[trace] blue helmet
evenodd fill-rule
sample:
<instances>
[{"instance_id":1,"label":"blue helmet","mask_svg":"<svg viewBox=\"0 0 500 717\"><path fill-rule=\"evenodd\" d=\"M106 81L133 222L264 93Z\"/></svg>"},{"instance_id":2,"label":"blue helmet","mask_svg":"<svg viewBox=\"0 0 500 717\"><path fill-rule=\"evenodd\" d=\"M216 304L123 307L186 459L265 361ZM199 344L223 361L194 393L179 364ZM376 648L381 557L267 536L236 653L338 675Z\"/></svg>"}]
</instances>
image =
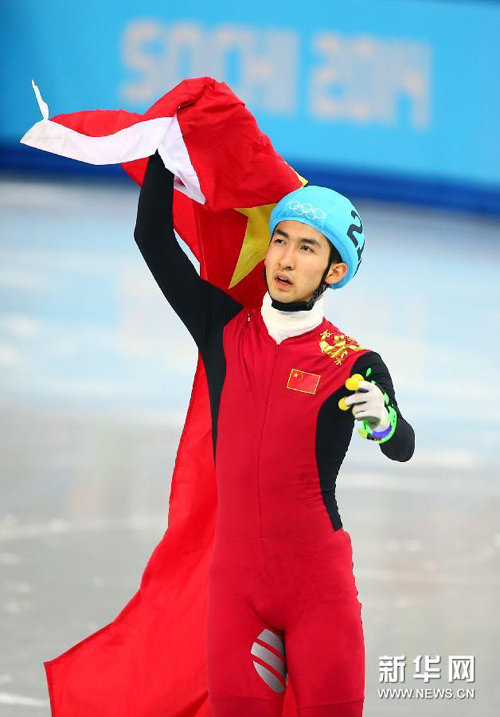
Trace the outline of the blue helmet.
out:
<instances>
[{"instance_id":1,"label":"blue helmet","mask_svg":"<svg viewBox=\"0 0 500 717\"><path fill-rule=\"evenodd\" d=\"M310 185L306 185L287 194L277 203L271 213L269 221L269 229L271 238L278 223L285 220L292 220L307 224L321 232L336 249L347 266L346 276L339 282L328 286L333 289L339 289L349 282L356 273L362 260L365 240L361 218L350 201L346 197L335 191L325 187Z\"/></svg>"}]
</instances>

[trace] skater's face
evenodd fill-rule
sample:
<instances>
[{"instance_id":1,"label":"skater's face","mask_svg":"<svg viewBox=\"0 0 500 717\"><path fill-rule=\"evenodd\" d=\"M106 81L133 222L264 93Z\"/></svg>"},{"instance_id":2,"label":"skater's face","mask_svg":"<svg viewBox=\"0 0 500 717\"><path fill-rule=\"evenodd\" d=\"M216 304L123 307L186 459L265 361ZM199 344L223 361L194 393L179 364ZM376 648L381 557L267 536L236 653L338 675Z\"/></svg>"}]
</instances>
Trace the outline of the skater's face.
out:
<instances>
[{"instance_id":1,"label":"skater's face","mask_svg":"<svg viewBox=\"0 0 500 717\"><path fill-rule=\"evenodd\" d=\"M292 220L287 220L278 223L274 231L265 259L266 274L269 293L273 299L283 302L308 301L317 288L330 257L330 244L324 235L318 230L308 225ZM347 273L347 266L344 262L332 263L324 281L329 284L339 282ZM280 281L279 276L289 279L289 283Z\"/></svg>"}]
</instances>

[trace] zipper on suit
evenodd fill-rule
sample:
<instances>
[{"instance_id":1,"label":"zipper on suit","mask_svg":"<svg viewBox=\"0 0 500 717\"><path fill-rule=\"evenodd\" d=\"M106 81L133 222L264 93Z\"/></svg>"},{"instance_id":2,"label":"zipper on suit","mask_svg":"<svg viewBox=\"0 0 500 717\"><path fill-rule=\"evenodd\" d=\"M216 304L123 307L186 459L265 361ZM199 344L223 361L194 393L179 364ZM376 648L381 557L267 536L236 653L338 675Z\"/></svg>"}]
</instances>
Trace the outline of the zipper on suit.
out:
<instances>
[{"instance_id":1,"label":"zipper on suit","mask_svg":"<svg viewBox=\"0 0 500 717\"><path fill-rule=\"evenodd\" d=\"M269 388L264 413L262 420L262 425L260 438L259 442L257 464L257 472L258 470L257 483L258 497L260 532L260 537L262 537L262 527L261 504L260 494L261 458L261 451L262 443L267 417L270 398L273 385L273 381L280 345L276 343L274 357L269 384Z\"/></svg>"}]
</instances>

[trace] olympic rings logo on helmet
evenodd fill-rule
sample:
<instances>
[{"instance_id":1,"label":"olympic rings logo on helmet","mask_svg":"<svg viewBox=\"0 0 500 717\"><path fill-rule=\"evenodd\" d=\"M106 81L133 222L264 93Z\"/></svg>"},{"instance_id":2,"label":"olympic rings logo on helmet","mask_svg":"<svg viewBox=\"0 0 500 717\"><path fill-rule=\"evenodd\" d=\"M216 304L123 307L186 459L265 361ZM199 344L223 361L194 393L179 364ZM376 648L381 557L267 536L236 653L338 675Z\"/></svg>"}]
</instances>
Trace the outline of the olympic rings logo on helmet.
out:
<instances>
[{"instance_id":1,"label":"olympic rings logo on helmet","mask_svg":"<svg viewBox=\"0 0 500 717\"><path fill-rule=\"evenodd\" d=\"M287 204L291 211L301 216L305 216L310 219L324 219L326 215L324 211L320 208L315 208L309 203L302 203L297 200L290 200Z\"/></svg>"}]
</instances>

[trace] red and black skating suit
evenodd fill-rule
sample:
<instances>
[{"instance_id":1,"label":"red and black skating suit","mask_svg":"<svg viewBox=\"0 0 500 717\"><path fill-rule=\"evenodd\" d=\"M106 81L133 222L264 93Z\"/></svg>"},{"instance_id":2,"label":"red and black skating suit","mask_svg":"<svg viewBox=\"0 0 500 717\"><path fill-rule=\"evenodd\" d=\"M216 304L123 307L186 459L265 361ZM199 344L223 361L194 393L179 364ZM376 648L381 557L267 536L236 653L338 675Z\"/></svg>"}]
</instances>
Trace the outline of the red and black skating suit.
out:
<instances>
[{"instance_id":1,"label":"red and black skating suit","mask_svg":"<svg viewBox=\"0 0 500 717\"><path fill-rule=\"evenodd\" d=\"M386 392L399 417L396 432L378 448L390 459L407 462L414 452L414 431L399 412L389 371L378 354L348 339L343 350L335 352L336 337L344 333L324 317L319 326L277 343L269 334L260 311L247 309L223 291L202 279L175 239L172 220L173 178L157 155L150 160L140 195L135 239L162 292L194 338L204 361L210 397L218 499L215 546L209 574L209 593L207 673L211 707L215 716L280 715L286 680L290 679L300 714L312 717L324 715L360 716L363 712L365 657L360 604L354 578L350 536L343 528L335 497L335 480L350 443L355 420L351 412L340 411L337 401L347 393L344 384L350 375L372 369L370 377Z\"/></svg>"}]
</instances>

